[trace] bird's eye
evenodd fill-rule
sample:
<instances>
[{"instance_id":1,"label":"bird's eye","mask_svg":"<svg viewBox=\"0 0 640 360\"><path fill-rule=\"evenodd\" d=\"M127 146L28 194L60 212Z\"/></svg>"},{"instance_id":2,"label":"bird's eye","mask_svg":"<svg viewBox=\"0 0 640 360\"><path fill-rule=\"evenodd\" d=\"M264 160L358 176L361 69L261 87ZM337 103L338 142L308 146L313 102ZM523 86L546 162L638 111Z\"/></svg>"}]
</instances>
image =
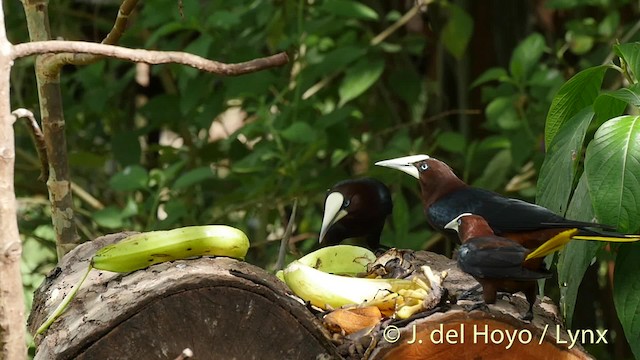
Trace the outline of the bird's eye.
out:
<instances>
[{"instance_id":1,"label":"bird's eye","mask_svg":"<svg viewBox=\"0 0 640 360\"><path fill-rule=\"evenodd\" d=\"M427 163L423 163L419 165L419 169L420 171L424 171L428 169L428 167Z\"/></svg>"},{"instance_id":2,"label":"bird's eye","mask_svg":"<svg viewBox=\"0 0 640 360\"><path fill-rule=\"evenodd\" d=\"M345 208L349 206L351 201L350 199L345 199L343 203L343 208Z\"/></svg>"},{"instance_id":3,"label":"bird's eye","mask_svg":"<svg viewBox=\"0 0 640 360\"><path fill-rule=\"evenodd\" d=\"M457 221L458 226L460 226L462 222L461 218L460 217Z\"/></svg>"}]
</instances>

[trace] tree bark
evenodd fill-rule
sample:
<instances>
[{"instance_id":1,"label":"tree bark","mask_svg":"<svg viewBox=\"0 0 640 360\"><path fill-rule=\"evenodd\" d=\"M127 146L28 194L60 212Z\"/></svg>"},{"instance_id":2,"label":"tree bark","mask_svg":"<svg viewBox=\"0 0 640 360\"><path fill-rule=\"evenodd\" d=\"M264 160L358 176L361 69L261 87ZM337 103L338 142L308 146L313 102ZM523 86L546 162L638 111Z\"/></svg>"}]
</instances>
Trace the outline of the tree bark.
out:
<instances>
[{"instance_id":1,"label":"tree bark","mask_svg":"<svg viewBox=\"0 0 640 360\"><path fill-rule=\"evenodd\" d=\"M176 358L185 348L190 348L198 359L211 357L253 359L421 359L425 358L452 359L495 358L501 356L526 359L591 359L579 346L569 348L570 340L562 326L556 307L547 299L541 304L536 305L534 321L530 323L520 320L527 307L525 296L514 295L508 301L503 299L483 310L468 311L462 306L455 304L455 295L477 284L474 279L458 270L454 261L433 253L415 251L412 266L428 265L435 271L448 271L443 285L452 296L443 298L439 306L407 320L386 319L373 328L346 336L326 331L320 315L314 313L301 301L296 301L282 282L264 270L246 263L226 258L202 258L164 263L125 275L93 270L66 311L43 335L35 338L38 348L35 359L117 359L121 358L154 359ZM29 325L31 331L38 327L84 273L92 255L98 248L126 237L128 232L102 237L80 246L65 256L60 266L46 281L36 293ZM437 342L438 331L445 337L448 331L456 331L457 337L441 343ZM506 336L519 335L523 338L510 341Z\"/></svg>"},{"instance_id":2,"label":"tree bark","mask_svg":"<svg viewBox=\"0 0 640 360\"><path fill-rule=\"evenodd\" d=\"M24 325L24 297L21 279L20 265L22 246L18 230L14 184L15 147L13 125L15 118L11 113L10 102L10 73L13 62L12 45L7 39L2 4L0 4L0 359L17 360L26 358L26 347Z\"/></svg>"}]
</instances>

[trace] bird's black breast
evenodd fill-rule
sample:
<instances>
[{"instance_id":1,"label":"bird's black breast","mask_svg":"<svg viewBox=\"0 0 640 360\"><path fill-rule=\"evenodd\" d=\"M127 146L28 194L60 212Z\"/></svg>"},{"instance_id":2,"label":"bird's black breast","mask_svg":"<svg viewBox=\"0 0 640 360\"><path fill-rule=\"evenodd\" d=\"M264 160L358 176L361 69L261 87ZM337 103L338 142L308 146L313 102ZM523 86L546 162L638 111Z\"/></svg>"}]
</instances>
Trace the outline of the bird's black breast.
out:
<instances>
[{"instance_id":1,"label":"bird's black breast","mask_svg":"<svg viewBox=\"0 0 640 360\"><path fill-rule=\"evenodd\" d=\"M526 248L511 240L504 238L493 236L481 237L472 239L460 247L458 254L458 266L465 272L475 277L481 278L521 280L523 281L551 277L550 273L541 268L539 272L527 269L522 266L524 260L529 252Z\"/></svg>"}]
</instances>

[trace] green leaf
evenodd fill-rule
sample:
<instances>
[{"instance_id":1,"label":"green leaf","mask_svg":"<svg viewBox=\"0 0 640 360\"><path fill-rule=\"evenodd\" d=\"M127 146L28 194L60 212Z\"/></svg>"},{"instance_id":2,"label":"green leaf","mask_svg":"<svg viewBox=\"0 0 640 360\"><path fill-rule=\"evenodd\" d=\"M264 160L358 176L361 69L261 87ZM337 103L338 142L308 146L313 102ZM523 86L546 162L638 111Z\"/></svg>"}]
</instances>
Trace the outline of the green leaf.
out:
<instances>
[{"instance_id":1,"label":"green leaf","mask_svg":"<svg viewBox=\"0 0 640 360\"><path fill-rule=\"evenodd\" d=\"M483 84L487 82L496 80L501 81L505 81L509 79L507 71L503 68L494 67L489 69L484 72L471 84L470 88L474 88L479 85Z\"/></svg>"},{"instance_id":2,"label":"green leaf","mask_svg":"<svg viewBox=\"0 0 640 360\"><path fill-rule=\"evenodd\" d=\"M620 21L620 15L618 11L613 11L606 16L598 25L598 32L601 36L606 37L613 37L618 28Z\"/></svg>"},{"instance_id":3,"label":"green leaf","mask_svg":"<svg viewBox=\"0 0 640 360\"><path fill-rule=\"evenodd\" d=\"M511 130L516 129L521 126L521 122L518 116L518 114L514 105L514 99L510 96L502 96L491 101L487 106L485 111L487 118L491 124L505 130Z\"/></svg>"},{"instance_id":4,"label":"green leaf","mask_svg":"<svg viewBox=\"0 0 640 360\"><path fill-rule=\"evenodd\" d=\"M578 113L565 124L548 148L540 173L537 189L536 202L558 214L563 215L566 211L574 182L578 163L581 158L582 148L586 132L594 116L592 108L588 107Z\"/></svg>"},{"instance_id":5,"label":"green leaf","mask_svg":"<svg viewBox=\"0 0 640 360\"><path fill-rule=\"evenodd\" d=\"M340 102L340 106L342 106L349 101L359 96L372 86L380 77L384 69L384 61L378 59L371 61L366 58L364 58L346 71L346 75L339 88Z\"/></svg>"},{"instance_id":6,"label":"green leaf","mask_svg":"<svg viewBox=\"0 0 640 360\"><path fill-rule=\"evenodd\" d=\"M394 233L395 237L394 240L394 244L402 243L407 236L409 232L409 209L406 200L400 191L397 196L394 197L393 201L393 205L392 216L394 227Z\"/></svg>"},{"instance_id":7,"label":"green leaf","mask_svg":"<svg viewBox=\"0 0 640 360\"><path fill-rule=\"evenodd\" d=\"M640 116L632 116L628 115L612 119L604 123L596 132L587 149L585 161L585 170L590 195L598 221L606 224L615 225L620 231L635 232L640 228L640 210L637 205L640 198Z\"/></svg>"},{"instance_id":8,"label":"green leaf","mask_svg":"<svg viewBox=\"0 0 640 360\"><path fill-rule=\"evenodd\" d=\"M473 183L473 186L479 187L491 190L495 190L505 181L507 173L512 163L512 159L510 149L505 149L500 151L489 161L484 170L482 176Z\"/></svg>"},{"instance_id":9,"label":"green leaf","mask_svg":"<svg viewBox=\"0 0 640 360\"><path fill-rule=\"evenodd\" d=\"M442 30L441 36L441 40L445 47L456 59L460 60L464 54L472 34L474 24L473 19L465 10L458 6L449 3L449 4L446 8L449 16L447 22Z\"/></svg>"},{"instance_id":10,"label":"green leaf","mask_svg":"<svg viewBox=\"0 0 640 360\"><path fill-rule=\"evenodd\" d=\"M584 70L580 72L567 81L558 91L553 100L546 119L545 128L545 145L547 148L562 126L577 113L587 106L592 105L598 95L605 72L609 67L608 65L603 65Z\"/></svg>"},{"instance_id":11,"label":"green leaf","mask_svg":"<svg viewBox=\"0 0 640 360\"><path fill-rule=\"evenodd\" d=\"M436 144L441 148L447 151L455 153L463 154L466 146L466 142L464 136L457 132L447 131L440 133L436 139Z\"/></svg>"},{"instance_id":12,"label":"green leaf","mask_svg":"<svg viewBox=\"0 0 640 360\"><path fill-rule=\"evenodd\" d=\"M185 188L190 187L203 181L209 179L214 178L214 175L210 167L206 166L207 167L200 167L189 171L183 174L177 179L173 185L173 189L179 190Z\"/></svg>"},{"instance_id":13,"label":"green leaf","mask_svg":"<svg viewBox=\"0 0 640 360\"><path fill-rule=\"evenodd\" d=\"M127 166L137 164L140 162L141 154L142 153L139 140L138 139L138 135L134 132L128 131L130 132L123 132L114 134L111 141L112 145L112 149L115 160L123 166Z\"/></svg>"},{"instance_id":14,"label":"green leaf","mask_svg":"<svg viewBox=\"0 0 640 360\"><path fill-rule=\"evenodd\" d=\"M112 206L102 209L97 211L93 213L92 218L99 226L111 229L121 228L123 224L121 213L121 210Z\"/></svg>"},{"instance_id":15,"label":"green leaf","mask_svg":"<svg viewBox=\"0 0 640 360\"><path fill-rule=\"evenodd\" d=\"M562 313L566 320L568 326L571 325L579 287L586 271L592 262L602 243L595 241L571 241L561 250L557 265L558 275L558 282L560 286L560 308ZM586 176L583 174L580 179L573 195L566 214L566 218L582 221L593 221L593 210L587 187Z\"/></svg>"},{"instance_id":16,"label":"green leaf","mask_svg":"<svg viewBox=\"0 0 640 360\"><path fill-rule=\"evenodd\" d=\"M509 66L511 75L517 83L524 83L533 69L538 63L545 50L545 39L540 33L533 33L524 40L514 49Z\"/></svg>"},{"instance_id":17,"label":"green leaf","mask_svg":"<svg viewBox=\"0 0 640 360\"><path fill-rule=\"evenodd\" d=\"M321 8L326 11L339 16L364 20L371 20L373 21L378 20L379 17L375 10L357 1L345 0L325 0Z\"/></svg>"},{"instance_id":18,"label":"green leaf","mask_svg":"<svg viewBox=\"0 0 640 360\"><path fill-rule=\"evenodd\" d=\"M614 46L614 49L619 56L623 59L627 66L628 70L637 82L640 75L640 43L635 42L633 43L627 43Z\"/></svg>"},{"instance_id":19,"label":"green leaf","mask_svg":"<svg viewBox=\"0 0 640 360\"><path fill-rule=\"evenodd\" d=\"M139 165L127 166L123 171L116 174L110 179L109 183L111 187L115 190L122 191L131 191L145 188L149 179L147 171Z\"/></svg>"},{"instance_id":20,"label":"green leaf","mask_svg":"<svg viewBox=\"0 0 640 360\"><path fill-rule=\"evenodd\" d=\"M622 101L626 104L628 104L636 107L640 107L640 84L635 84L627 88L623 88L613 91L606 91L601 93L596 99L596 106L600 100L600 102L609 100L614 99Z\"/></svg>"},{"instance_id":21,"label":"green leaf","mask_svg":"<svg viewBox=\"0 0 640 360\"><path fill-rule=\"evenodd\" d=\"M311 143L317 138L317 134L311 126L305 122L300 121L294 123L281 132L282 137L292 142L301 143Z\"/></svg>"},{"instance_id":22,"label":"green leaf","mask_svg":"<svg viewBox=\"0 0 640 360\"><path fill-rule=\"evenodd\" d=\"M618 250L615 267L613 290L614 303L621 323L630 346L636 358L640 358L640 342L636 340L640 338L640 276L638 276L638 265L640 262L640 243L622 244Z\"/></svg>"}]
</instances>

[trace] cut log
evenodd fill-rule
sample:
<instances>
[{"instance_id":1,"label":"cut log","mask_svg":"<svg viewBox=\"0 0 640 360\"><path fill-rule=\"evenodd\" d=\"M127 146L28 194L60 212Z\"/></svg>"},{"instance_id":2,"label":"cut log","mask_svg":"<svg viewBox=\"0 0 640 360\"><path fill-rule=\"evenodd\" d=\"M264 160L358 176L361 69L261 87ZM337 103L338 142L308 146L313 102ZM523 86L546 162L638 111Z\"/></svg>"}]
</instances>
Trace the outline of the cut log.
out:
<instances>
[{"instance_id":1,"label":"cut log","mask_svg":"<svg viewBox=\"0 0 640 360\"><path fill-rule=\"evenodd\" d=\"M200 258L159 264L144 270L123 274L93 270L65 312L43 336L36 337L37 351L35 359L175 359L186 348L192 349L196 359L314 359L319 355L327 359L339 357L321 323L300 303L287 295L287 289L281 281L259 268L230 258ZM65 256L59 269L48 278L35 295L33 312L29 320L29 327L32 333L81 277L95 251L105 245L117 241L129 235L125 233L103 237L82 245Z\"/></svg>"},{"instance_id":2,"label":"cut log","mask_svg":"<svg viewBox=\"0 0 640 360\"><path fill-rule=\"evenodd\" d=\"M376 359L492 359L499 358L546 359L590 359L579 344L572 346L555 306L546 298L534 308L534 320L530 323L520 320L527 308L526 300L520 294L503 299L483 310L468 311L456 304L455 295L478 284L474 279L458 270L454 261L440 255L421 251L405 256L415 268L426 264L436 271L447 271L448 275L443 284L450 296L443 298L438 307L406 320L387 319L376 326L347 336L329 333L324 327L319 315L290 293L282 282L264 270L243 262L227 258L202 258L162 263L133 273L122 274L93 270L66 311L44 334L35 338L37 348L36 359L175 359L187 348L193 351L195 359ZM90 258L101 246L118 241L132 233L122 233L103 237L82 245L65 256L60 267L50 275L36 293L29 323L31 332L40 325L85 272Z\"/></svg>"}]
</instances>

